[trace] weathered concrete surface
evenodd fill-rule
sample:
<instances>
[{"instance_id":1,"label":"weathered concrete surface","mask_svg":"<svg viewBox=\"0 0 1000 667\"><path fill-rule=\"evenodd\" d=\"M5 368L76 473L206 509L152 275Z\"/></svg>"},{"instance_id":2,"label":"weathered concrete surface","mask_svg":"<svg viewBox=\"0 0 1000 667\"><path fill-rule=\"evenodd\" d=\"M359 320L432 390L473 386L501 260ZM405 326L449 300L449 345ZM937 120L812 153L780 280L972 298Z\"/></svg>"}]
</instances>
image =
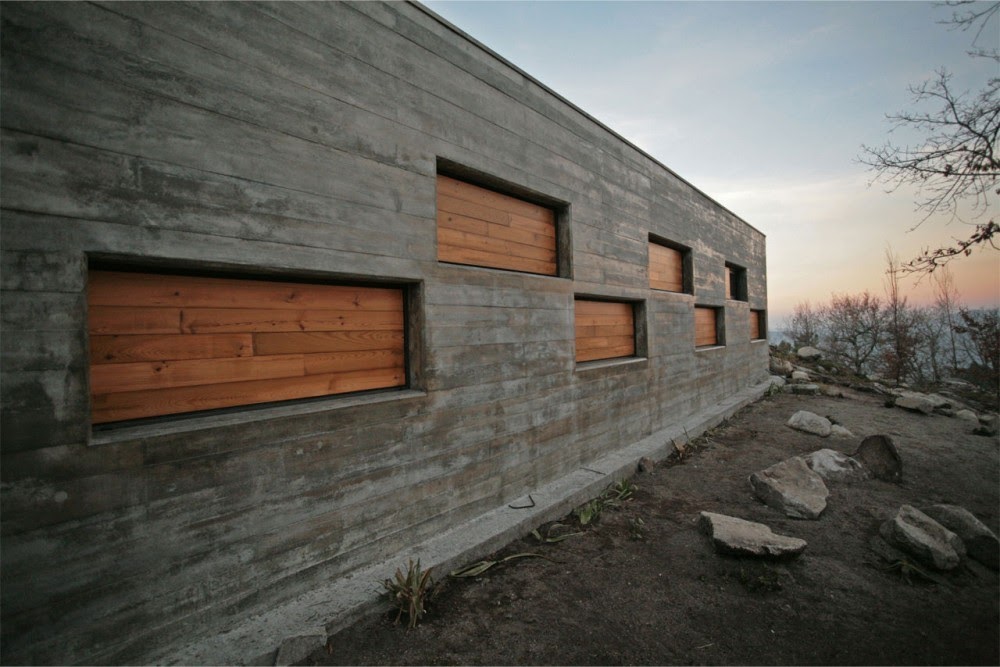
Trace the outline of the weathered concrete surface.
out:
<instances>
[{"instance_id":1,"label":"weathered concrete surface","mask_svg":"<svg viewBox=\"0 0 1000 667\"><path fill-rule=\"evenodd\" d=\"M699 528L710 537L717 552L729 555L779 559L787 559L799 556L807 547L806 541L798 538L775 534L767 525L719 514L704 511L700 513Z\"/></svg>"},{"instance_id":2,"label":"weathered concrete surface","mask_svg":"<svg viewBox=\"0 0 1000 667\"><path fill-rule=\"evenodd\" d=\"M749 482L756 497L767 505L785 513L788 517L808 519L818 519L825 508L829 492L821 477L810 469L801 457L793 457L749 475Z\"/></svg>"},{"instance_id":3,"label":"weathered concrete surface","mask_svg":"<svg viewBox=\"0 0 1000 667\"><path fill-rule=\"evenodd\" d=\"M581 465L680 424L767 377L768 346L749 337L750 309L766 309L765 236L607 128L415 4L351 3L1 3L3 78L0 291L0 425L3 517L0 652L4 663L144 663L161 648L272 608L387 559L400 560L417 545L577 471ZM278 404L93 430L90 425L87 269L100 266L330 282L381 281L404 285L407 298L407 389ZM436 180L440 168L559 209L559 277L451 265L437 262ZM573 303L577 293L637 302L638 357L591 365L574 363ZM647 263L650 234L691 248L692 295L649 290ZM721 308L726 345L696 352L692 339L694 303ZM725 300L725 262L746 267L748 302ZM270 642L312 632L304 623Z\"/></svg>"}]
</instances>

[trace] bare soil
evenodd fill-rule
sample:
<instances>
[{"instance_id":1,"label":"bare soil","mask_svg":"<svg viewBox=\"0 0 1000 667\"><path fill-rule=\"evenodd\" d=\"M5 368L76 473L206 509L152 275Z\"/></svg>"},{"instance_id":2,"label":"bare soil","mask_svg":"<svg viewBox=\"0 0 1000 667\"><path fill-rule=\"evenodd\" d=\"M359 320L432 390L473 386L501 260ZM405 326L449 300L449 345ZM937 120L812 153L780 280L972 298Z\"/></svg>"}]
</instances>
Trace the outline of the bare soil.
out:
<instances>
[{"instance_id":1,"label":"bare soil","mask_svg":"<svg viewBox=\"0 0 1000 667\"><path fill-rule=\"evenodd\" d=\"M925 416L885 407L881 398L853 393L843 398L780 394L761 400L697 441L687 456L660 464L631 480L638 487L631 500L602 512L597 521L581 529L572 514L561 521L584 533L554 544L541 543L529 533L493 557L532 551L553 559L521 558L496 566L477 578L457 579L435 572L442 585L417 629L394 624L395 612L358 622L332 638L326 651L317 651L304 664L971 664L1000 665L1000 584L997 573L971 561L930 581L879 558L868 545L880 526L901 504L949 503L964 506L997 533L1000 521L1000 461L997 438L972 435L964 422L943 416ZM864 436L882 433L892 436L904 462L904 482L828 483L831 493L825 513L816 521L790 519L753 499L746 476L790 456L828 447L851 454ZM702 509L768 524L777 533L804 538L809 546L799 559L779 564L717 555L695 523ZM855 433L855 439L824 439L787 428L784 423L800 408L831 417Z\"/></svg>"}]
</instances>

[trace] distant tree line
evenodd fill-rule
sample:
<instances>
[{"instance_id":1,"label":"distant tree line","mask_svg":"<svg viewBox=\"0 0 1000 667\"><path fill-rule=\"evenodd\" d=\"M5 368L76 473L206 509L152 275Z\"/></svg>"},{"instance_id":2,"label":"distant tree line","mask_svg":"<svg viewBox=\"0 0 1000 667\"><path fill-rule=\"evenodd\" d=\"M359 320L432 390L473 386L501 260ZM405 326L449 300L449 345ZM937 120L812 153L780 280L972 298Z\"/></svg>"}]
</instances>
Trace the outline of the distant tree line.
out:
<instances>
[{"instance_id":1,"label":"distant tree line","mask_svg":"<svg viewBox=\"0 0 1000 667\"><path fill-rule=\"evenodd\" d=\"M900 278L906 269L891 252L886 252L887 265L884 295L876 295L868 291L858 294L833 294L828 304L813 305L805 301L795 307L786 332L796 346L813 346L823 351L835 362L859 376L876 375L896 383L928 385L950 378L965 379L1000 398L1000 308L973 310L962 304L952 276L946 267L940 267L931 277L935 290L935 303L924 307L912 306L900 290Z\"/></svg>"}]
</instances>

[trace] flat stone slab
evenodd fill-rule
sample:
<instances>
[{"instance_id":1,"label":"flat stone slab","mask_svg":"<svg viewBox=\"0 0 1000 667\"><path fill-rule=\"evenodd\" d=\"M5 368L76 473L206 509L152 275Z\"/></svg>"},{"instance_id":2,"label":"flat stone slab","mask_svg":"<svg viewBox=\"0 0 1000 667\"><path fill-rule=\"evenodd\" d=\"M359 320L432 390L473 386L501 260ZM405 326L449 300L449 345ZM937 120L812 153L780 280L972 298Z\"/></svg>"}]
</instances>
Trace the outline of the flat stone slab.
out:
<instances>
[{"instance_id":1,"label":"flat stone slab","mask_svg":"<svg viewBox=\"0 0 1000 667\"><path fill-rule=\"evenodd\" d=\"M828 437L831 433L832 425L829 420L814 413L804 410L800 410L791 416L786 425L796 430L817 435L821 437Z\"/></svg>"},{"instance_id":2,"label":"flat stone slab","mask_svg":"<svg viewBox=\"0 0 1000 667\"><path fill-rule=\"evenodd\" d=\"M821 351L814 347L810 346L806 346L798 349L797 353L796 353L799 358L809 360L821 358L824 355Z\"/></svg>"},{"instance_id":3,"label":"flat stone slab","mask_svg":"<svg viewBox=\"0 0 1000 667\"><path fill-rule=\"evenodd\" d=\"M861 443L856 452L850 455L861 463L872 477L885 481L896 482L902 481L903 465L902 460L891 437L883 434L867 436Z\"/></svg>"},{"instance_id":4,"label":"flat stone slab","mask_svg":"<svg viewBox=\"0 0 1000 667\"><path fill-rule=\"evenodd\" d=\"M806 541L798 538L775 534L767 525L719 514L704 511L700 513L699 528L710 537L717 552L728 555L747 556L762 558L785 559L797 557L804 551L807 545Z\"/></svg>"},{"instance_id":5,"label":"flat stone slab","mask_svg":"<svg viewBox=\"0 0 1000 667\"><path fill-rule=\"evenodd\" d=\"M930 414L934 411L935 407L934 403L925 396L919 394L907 393L896 398L895 402L895 406L912 412L918 412L924 414Z\"/></svg>"},{"instance_id":6,"label":"flat stone slab","mask_svg":"<svg viewBox=\"0 0 1000 667\"><path fill-rule=\"evenodd\" d=\"M792 384L788 385L788 389L794 394L811 395L819 395L820 391L819 385L812 383L808 383L804 384Z\"/></svg>"},{"instance_id":7,"label":"flat stone slab","mask_svg":"<svg viewBox=\"0 0 1000 667\"><path fill-rule=\"evenodd\" d=\"M855 459L841 452L831 449L822 449L801 457L810 469L826 481L854 481L868 479L868 474L863 465Z\"/></svg>"},{"instance_id":8,"label":"flat stone slab","mask_svg":"<svg viewBox=\"0 0 1000 667\"><path fill-rule=\"evenodd\" d=\"M791 518L817 519L824 510L829 492L822 478L810 469L801 457L793 457L750 475L749 481L756 497L769 506L779 510Z\"/></svg>"},{"instance_id":9,"label":"flat stone slab","mask_svg":"<svg viewBox=\"0 0 1000 667\"><path fill-rule=\"evenodd\" d=\"M810 378L809 374L804 371L794 370L791 375L792 382L801 382L805 383L809 382Z\"/></svg>"},{"instance_id":10,"label":"flat stone slab","mask_svg":"<svg viewBox=\"0 0 1000 667\"><path fill-rule=\"evenodd\" d=\"M924 513L909 505L902 505L894 517L880 526L880 534L889 544L911 555L924 564L940 570L950 570L958 566L964 553L964 547L960 538Z\"/></svg>"},{"instance_id":11,"label":"flat stone slab","mask_svg":"<svg viewBox=\"0 0 1000 667\"><path fill-rule=\"evenodd\" d=\"M968 556L995 570L1000 569L1000 542L995 534L973 514L961 506L942 504L938 504L921 509L925 514L958 536L962 541Z\"/></svg>"}]
</instances>

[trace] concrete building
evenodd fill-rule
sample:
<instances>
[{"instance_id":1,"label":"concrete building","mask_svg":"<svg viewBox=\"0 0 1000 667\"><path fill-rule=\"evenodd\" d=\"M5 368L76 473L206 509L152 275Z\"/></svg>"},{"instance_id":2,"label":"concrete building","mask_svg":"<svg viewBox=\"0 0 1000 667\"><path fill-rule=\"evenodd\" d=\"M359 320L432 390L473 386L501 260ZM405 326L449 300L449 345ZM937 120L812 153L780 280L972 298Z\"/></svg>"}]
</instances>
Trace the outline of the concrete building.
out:
<instances>
[{"instance_id":1,"label":"concrete building","mask_svg":"<svg viewBox=\"0 0 1000 667\"><path fill-rule=\"evenodd\" d=\"M761 233L593 118L417 3L2 3L2 450L2 661L72 663L218 660L175 648L382 563L403 564L414 553L431 565L495 546L504 533L490 529L445 558L425 547L451 528L474 525L531 495L532 519L562 511L646 452L667 446L670 435L719 418L767 377L765 239Z\"/></svg>"}]
</instances>

